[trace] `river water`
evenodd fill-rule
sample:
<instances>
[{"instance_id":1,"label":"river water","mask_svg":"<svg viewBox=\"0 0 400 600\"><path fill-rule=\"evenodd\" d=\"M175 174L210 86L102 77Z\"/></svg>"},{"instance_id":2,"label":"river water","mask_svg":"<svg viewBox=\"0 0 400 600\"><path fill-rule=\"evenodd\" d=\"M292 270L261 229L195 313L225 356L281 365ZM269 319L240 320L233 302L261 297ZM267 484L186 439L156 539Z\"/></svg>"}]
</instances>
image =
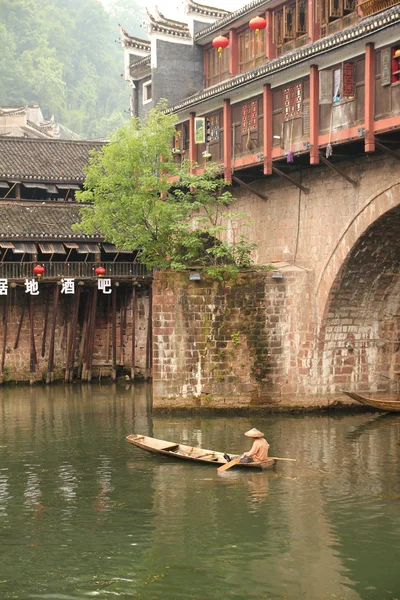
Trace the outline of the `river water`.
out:
<instances>
[{"instance_id":1,"label":"river water","mask_svg":"<svg viewBox=\"0 0 400 600\"><path fill-rule=\"evenodd\" d=\"M400 416L373 413L311 415L225 416L151 415L151 387L146 384L131 386L84 386L2 389L0 397L0 599L99 599L190 600L226 599L289 600L400 600ZM264 431L273 455L296 458L297 462L279 462L275 470L260 472L230 470L219 475L214 467L175 462L148 454L126 443L125 436L133 432L239 454L252 444L242 433L254 426Z\"/></svg>"}]
</instances>

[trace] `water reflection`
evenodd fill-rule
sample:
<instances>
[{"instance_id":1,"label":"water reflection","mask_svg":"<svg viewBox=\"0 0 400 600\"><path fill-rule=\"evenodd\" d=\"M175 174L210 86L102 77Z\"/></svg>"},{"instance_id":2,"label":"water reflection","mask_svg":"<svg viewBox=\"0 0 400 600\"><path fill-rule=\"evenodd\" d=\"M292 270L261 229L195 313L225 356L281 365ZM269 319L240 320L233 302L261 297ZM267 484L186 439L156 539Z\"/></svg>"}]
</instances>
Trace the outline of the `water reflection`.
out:
<instances>
[{"instance_id":1,"label":"water reflection","mask_svg":"<svg viewBox=\"0 0 400 600\"><path fill-rule=\"evenodd\" d=\"M325 600L333 598L351 600L393 600L400 597L398 570L400 551L399 417L367 414L328 416L185 416L151 415L149 385L127 386L85 386L3 389L0 404L0 550L1 556L0 595L1 599L116 597L158 600L219 599ZM243 432L255 426L264 431L273 455L297 457L297 463L280 461L274 469L263 472L231 470L218 474L215 467L171 462L144 452L125 443L125 436L133 432L203 447L240 453L249 448Z\"/></svg>"}]
</instances>

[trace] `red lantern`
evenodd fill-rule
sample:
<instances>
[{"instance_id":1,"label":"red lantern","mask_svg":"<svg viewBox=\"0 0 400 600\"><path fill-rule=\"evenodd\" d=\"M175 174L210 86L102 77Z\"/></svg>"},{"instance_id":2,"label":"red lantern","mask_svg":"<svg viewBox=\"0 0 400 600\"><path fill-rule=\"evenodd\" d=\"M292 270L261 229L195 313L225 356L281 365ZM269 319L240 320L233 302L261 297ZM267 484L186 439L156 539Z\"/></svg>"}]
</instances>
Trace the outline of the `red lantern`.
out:
<instances>
[{"instance_id":1,"label":"red lantern","mask_svg":"<svg viewBox=\"0 0 400 600\"><path fill-rule=\"evenodd\" d=\"M217 49L220 54L224 48L225 49L229 44L229 39L223 36L217 36L217 37L213 39L212 44L214 48L218 48Z\"/></svg>"},{"instance_id":2,"label":"red lantern","mask_svg":"<svg viewBox=\"0 0 400 600\"><path fill-rule=\"evenodd\" d=\"M36 265L33 269L34 274L39 278L40 278L42 274L43 274L45 270L43 266L39 265Z\"/></svg>"},{"instance_id":3,"label":"red lantern","mask_svg":"<svg viewBox=\"0 0 400 600\"><path fill-rule=\"evenodd\" d=\"M95 269L95 273L100 277L104 276L106 273L106 269L103 267L100 266Z\"/></svg>"},{"instance_id":4,"label":"red lantern","mask_svg":"<svg viewBox=\"0 0 400 600\"><path fill-rule=\"evenodd\" d=\"M249 25L250 28L255 31L257 35L261 29L262 30L266 28L266 20L262 17L258 16L250 20Z\"/></svg>"}]
</instances>

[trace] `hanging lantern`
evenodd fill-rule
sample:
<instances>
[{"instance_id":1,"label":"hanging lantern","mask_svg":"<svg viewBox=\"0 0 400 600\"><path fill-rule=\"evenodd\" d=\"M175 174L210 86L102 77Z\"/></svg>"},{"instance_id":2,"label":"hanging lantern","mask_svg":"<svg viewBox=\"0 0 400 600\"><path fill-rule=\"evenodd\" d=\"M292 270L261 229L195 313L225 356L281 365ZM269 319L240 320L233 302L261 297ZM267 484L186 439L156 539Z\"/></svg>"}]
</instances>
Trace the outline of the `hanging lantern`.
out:
<instances>
[{"instance_id":1,"label":"hanging lantern","mask_svg":"<svg viewBox=\"0 0 400 600\"><path fill-rule=\"evenodd\" d=\"M36 265L33 269L34 274L39 278L40 278L42 274L43 274L45 270L43 266L39 265Z\"/></svg>"},{"instance_id":2,"label":"hanging lantern","mask_svg":"<svg viewBox=\"0 0 400 600\"><path fill-rule=\"evenodd\" d=\"M212 43L213 47L217 49L219 53L222 53L222 50L228 47L229 43L229 39L223 36L217 36L217 37L213 39Z\"/></svg>"},{"instance_id":3,"label":"hanging lantern","mask_svg":"<svg viewBox=\"0 0 400 600\"><path fill-rule=\"evenodd\" d=\"M95 273L96 273L98 277L101 277L105 275L106 273L106 269L103 267L100 266L95 269Z\"/></svg>"},{"instance_id":4,"label":"hanging lantern","mask_svg":"<svg viewBox=\"0 0 400 600\"><path fill-rule=\"evenodd\" d=\"M250 28L255 31L257 35L261 29L262 30L266 28L267 21L262 17L258 16L250 20L249 25Z\"/></svg>"}]
</instances>

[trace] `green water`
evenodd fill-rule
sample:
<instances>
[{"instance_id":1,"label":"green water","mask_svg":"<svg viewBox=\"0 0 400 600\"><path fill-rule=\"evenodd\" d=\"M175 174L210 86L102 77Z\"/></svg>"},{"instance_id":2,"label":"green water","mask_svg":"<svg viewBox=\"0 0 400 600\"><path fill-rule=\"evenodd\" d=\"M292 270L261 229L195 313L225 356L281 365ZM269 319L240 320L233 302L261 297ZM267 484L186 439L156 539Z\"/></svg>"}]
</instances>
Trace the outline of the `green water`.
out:
<instances>
[{"instance_id":1,"label":"green water","mask_svg":"<svg viewBox=\"0 0 400 600\"><path fill-rule=\"evenodd\" d=\"M226 599L289 600L391 600L400 598L400 417L370 413L333 416L169 416L151 415L151 388L144 384L132 388L105 386L0 389L0 599L101 599L190 600ZM298 458L296 463L280 462L275 470L259 472L231 470L219 475L215 469L155 457L129 445L124 437L133 432L235 453L248 449L250 442L242 433L254 425L265 432L273 455Z\"/></svg>"}]
</instances>

